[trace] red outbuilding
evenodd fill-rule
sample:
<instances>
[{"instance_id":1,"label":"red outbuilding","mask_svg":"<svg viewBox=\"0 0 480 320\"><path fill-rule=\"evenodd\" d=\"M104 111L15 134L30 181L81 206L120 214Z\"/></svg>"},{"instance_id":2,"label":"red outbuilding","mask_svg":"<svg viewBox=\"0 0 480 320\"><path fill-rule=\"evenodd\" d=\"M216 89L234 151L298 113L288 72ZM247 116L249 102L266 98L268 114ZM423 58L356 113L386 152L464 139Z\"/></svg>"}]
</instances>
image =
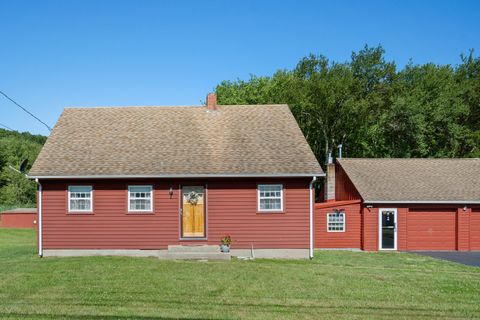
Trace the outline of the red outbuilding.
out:
<instances>
[{"instance_id":1,"label":"red outbuilding","mask_svg":"<svg viewBox=\"0 0 480 320\"><path fill-rule=\"evenodd\" d=\"M480 159L345 159L338 159L336 164L329 164L327 170L326 202L316 204L315 223L315 247L321 249L358 249L371 251L384 250L416 251L423 250L480 250Z\"/></svg>"},{"instance_id":2,"label":"red outbuilding","mask_svg":"<svg viewBox=\"0 0 480 320\"><path fill-rule=\"evenodd\" d=\"M308 258L313 256L313 182L324 174L287 105L217 105L215 94L207 96L207 106L72 108L65 109L28 175L38 182L39 236L39 254L46 256L85 255L150 255L162 257L169 253L181 252L194 254L192 248L211 245L216 251L222 238L228 235L233 239L231 254L239 256ZM208 255L212 247L205 247Z\"/></svg>"},{"instance_id":3,"label":"red outbuilding","mask_svg":"<svg viewBox=\"0 0 480 320\"><path fill-rule=\"evenodd\" d=\"M36 228L37 224L37 212L36 208L16 208L18 209L7 210L0 213L0 228Z\"/></svg>"}]
</instances>

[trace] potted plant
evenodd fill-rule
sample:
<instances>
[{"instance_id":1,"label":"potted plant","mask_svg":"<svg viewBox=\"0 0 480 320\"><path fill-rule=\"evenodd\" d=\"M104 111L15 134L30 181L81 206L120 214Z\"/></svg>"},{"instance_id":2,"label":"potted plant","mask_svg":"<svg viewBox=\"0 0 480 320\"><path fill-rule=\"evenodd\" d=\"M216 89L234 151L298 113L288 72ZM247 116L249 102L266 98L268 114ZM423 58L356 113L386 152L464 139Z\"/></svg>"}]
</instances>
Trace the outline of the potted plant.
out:
<instances>
[{"instance_id":1,"label":"potted plant","mask_svg":"<svg viewBox=\"0 0 480 320\"><path fill-rule=\"evenodd\" d=\"M227 253L230 252L230 246L232 242L231 236L227 235L221 239L221 244L220 246L221 252Z\"/></svg>"}]
</instances>

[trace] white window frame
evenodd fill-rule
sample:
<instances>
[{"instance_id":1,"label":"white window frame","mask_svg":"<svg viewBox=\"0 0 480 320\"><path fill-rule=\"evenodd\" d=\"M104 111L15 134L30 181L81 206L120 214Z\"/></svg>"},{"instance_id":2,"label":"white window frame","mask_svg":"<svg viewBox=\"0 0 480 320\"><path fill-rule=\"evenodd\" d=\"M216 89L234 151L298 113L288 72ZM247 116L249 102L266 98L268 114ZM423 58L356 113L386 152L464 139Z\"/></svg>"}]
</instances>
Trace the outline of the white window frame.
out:
<instances>
[{"instance_id":1,"label":"white window frame","mask_svg":"<svg viewBox=\"0 0 480 320\"><path fill-rule=\"evenodd\" d=\"M346 232L346 216L345 211L340 211L338 212L328 212L327 215L327 232ZM341 230L330 230L330 218L329 220L330 215L337 215L335 214L339 214L343 216L343 229Z\"/></svg>"},{"instance_id":2,"label":"white window frame","mask_svg":"<svg viewBox=\"0 0 480 320\"><path fill-rule=\"evenodd\" d=\"M260 212L283 212L284 208L284 189L283 184L277 184L258 184L257 189L257 210ZM261 199L268 199L270 198L261 197L260 194L261 190L260 189L265 186L280 186L281 190L280 191L280 209L261 209Z\"/></svg>"},{"instance_id":3,"label":"white window frame","mask_svg":"<svg viewBox=\"0 0 480 320\"><path fill-rule=\"evenodd\" d=\"M127 191L128 193L128 202L127 204L128 212L134 212L132 213L139 212L153 212L153 186L151 185L128 185ZM130 207L131 193L130 191L132 187L135 188L135 187L139 187L150 188L150 209L138 209L132 210Z\"/></svg>"},{"instance_id":4,"label":"white window frame","mask_svg":"<svg viewBox=\"0 0 480 320\"><path fill-rule=\"evenodd\" d=\"M93 186L89 185L71 185L69 186L68 187L68 192L67 190L68 196L68 212L71 213L78 213L93 212ZM71 206L71 188L75 188L78 187L84 187L82 188L89 187L90 189L90 209L85 209L81 210L77 209L72 209Z\"/></svg>"}]
</instances>

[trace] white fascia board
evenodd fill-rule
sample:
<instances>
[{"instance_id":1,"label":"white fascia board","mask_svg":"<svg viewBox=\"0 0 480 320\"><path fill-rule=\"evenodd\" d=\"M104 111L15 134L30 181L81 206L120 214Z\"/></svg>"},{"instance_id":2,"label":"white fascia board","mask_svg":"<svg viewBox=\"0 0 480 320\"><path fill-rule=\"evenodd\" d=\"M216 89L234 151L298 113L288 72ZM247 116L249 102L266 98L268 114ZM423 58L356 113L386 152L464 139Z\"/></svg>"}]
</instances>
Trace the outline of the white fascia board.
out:
<instances>
[{"instance_id":1,"label":"white fascia board","mask_svg":"<svg viewBox=\"0 0 480 320\"><path fill-rule=\"evenodd\" d=\"M31 179L128 179L161 178L250 178L267 178L272 177L270 178L309 177L324 177L326 173L298 174L293 173L291 174L182 174L160 175L83 175L79 176L73 175L51 176L40 176L28 175L27 177Z\"/></svg>"}]
</instances>

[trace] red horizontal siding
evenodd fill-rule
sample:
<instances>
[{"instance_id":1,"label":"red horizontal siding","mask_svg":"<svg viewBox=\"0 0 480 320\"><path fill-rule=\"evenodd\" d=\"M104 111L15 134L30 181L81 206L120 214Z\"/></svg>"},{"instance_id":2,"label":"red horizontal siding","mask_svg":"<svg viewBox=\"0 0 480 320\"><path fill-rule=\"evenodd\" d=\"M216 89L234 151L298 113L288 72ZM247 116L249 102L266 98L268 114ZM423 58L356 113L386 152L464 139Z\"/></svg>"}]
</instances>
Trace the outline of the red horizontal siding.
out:
<instances>
[{"instance_id":1,"label":"red horizontal siding","mask_svg":"<svg viewBox=\"0 0 480 320\"><path fill-rule=\"evenodd\" d=\"M305 249L309 247L309 179L264 180L248 179L211 179L203 181L168 180L138 180L134 181L104 180L75 182L51 181L42 181L43 189L43 239L44 249L164 249L171 244L197 244L201 243L218 244L221 238L228 234L234 239L233 248L278 248L301 248ZM180 200L179 184L190 185L207 184L206 196L207 206L207 241L180 241L180 218L179 214ZM257 213L257 183L284 183L284 213ZM127 213L127 188L128 184L153 184L154 209L152 213ZM93 185L93 213L89 214L67 213L67 186L78 184ZM173 187L173 196L169 195L169 188Z\"/></svg>"},{"instance_id":2,"label":"red horizontal siding","mask_svg":"<svg viewBox=\"0 0 480 320\"><path fill-rule=\"evenodd\" d=\"M335 167L335 200L339 201L346 200L352 200L361 199L360 195L341 165L337 163Z\"/></svg>"},{"instance_id":3,"label":"red horizontal siding","mask_svg":"<svg viewBox=\"0 0 480 320\"><path fill-rule=\"evenodd\" d=\"M315 222L314 226L315 242L315 248L361 248L361 204L359 200L357 203L343 204L340 202L332 202L326 203L327 207L321 206L325 204L317 205L315 212ZM345 213L345 232L328 232L327 227L327 217L328 213L332 213L334 209L346 212Z\"/></svg>"},{"instance_id":4,"label":"red horizontal siding","mask_svg":"<svg viewBox=\"0 0 480 320\"><path fill-rule=\"evenodd\" d=\"M374 251L378 250L378 208L368 208L364 207L363 209L362 242L363 250L370 251Z\"/></svg>"},{"instance_id":5,"label":"red horizontal siding","mask_svg":"<svg viewBox=\"0 0 480 320\"><path fill-rule=\"evenodd\" d=\"M480 207L474 206L473 208L448 204L429 205L425 204L385 204L373 206L368 208L363 204L357 208L351 206L347 211L347 232L326 233L326 214L334 209L346 208L351 205L349 201L326 202L316 205L315 226L315 248L342 248L353 247L358 243L357 239L360 239L360 248L367 251L374 251L379 250L379 237L378 214L380 208L397 208L397 247L398 251L419 250L458 250L462 251L475 250L480 250ZM353 226L348 225L353 222Z\"/></svg>"},{"instance_id":6,"label":"red horizontal siding","mask_svg":"<svg viewBox=\"0 0 480 320\"><path fill-rule=\"evenodd\" d=\"M456 250L462 251L466 251L470 250L470 234L471 208L457 208L456 213Z\"/></svg>"},{"instance_id":7,"label":"red horizontal siding","mask_svg":"<svg viewBox=\"0 0 480 320\"><path fill-rule=\"evenodd\" d=\"M407 249L407 243L408 239L407 228L407 222L408 208L404 207L398 207L397 210L397 250L402 251L408 250ZM388 207L391 208L396 208L394 207Z\"/></svg>"},{"instance_id":8,"label":"red horizontal siding","mask_svg":"<svg viewBox=\"0 0 480 320\"><path fill-rule=\"evenodd\" d=\"M480 208L472 208L470 218L470 250L480 250Z\"/></svg>"}]
</instances>

